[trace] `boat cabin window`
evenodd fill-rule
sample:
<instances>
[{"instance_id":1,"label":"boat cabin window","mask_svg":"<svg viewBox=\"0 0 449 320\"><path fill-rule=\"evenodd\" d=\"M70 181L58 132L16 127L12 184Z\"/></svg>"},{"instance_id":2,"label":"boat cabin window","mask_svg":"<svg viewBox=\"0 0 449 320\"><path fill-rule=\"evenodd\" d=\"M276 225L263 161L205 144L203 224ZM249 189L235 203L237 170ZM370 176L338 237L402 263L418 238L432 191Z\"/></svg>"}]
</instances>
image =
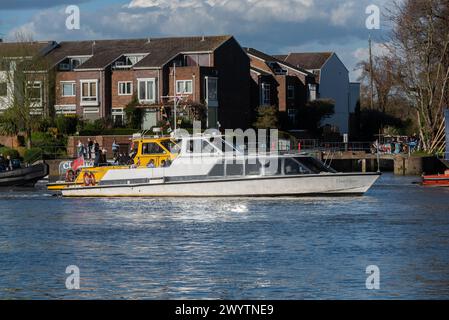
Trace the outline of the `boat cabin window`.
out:
<instances>
[{"instance_id":1,"label":"boat cabin window","mask_svg":"<svg viewBox=\"0 0 449 320\"><path fill-rule=\"evenodd\" d=\"M180 145L177 143L171 140L165 140L160 143L170 152L170 153L175 154L179 153L181 149Z\"/></svg>"},{"instance_id":2,"label":"boat cabin window","mask_svg":"<svg viewBox=\"0 0 449 320\"><path fill-rule=\"evenodd\" d=\"M144 143L142 146L142 153L143 155L154 154L165 154L166 152L163 148L156 143Z\"/></svg>"},{"instance_id":3,"label":"boat cabin window","mask_svg":"<svg viewBox=\"0 0 449 320\"><path fill-rule=\"evenodd\" d=\"M312 157L302 157L300 158L295 158L297 161L301 163L311 171L311 173L331 172L336 172L336 171L330 168L325 166L322 162Z\"/></svg>"},{"instance_id":4,"label":"boat cabin window","mask_svg":"<svg viewBox=\"0 0 449 320\"><path fill-rule=\"evenodd\" d=\"M223 177L225 174L225 165L222 163L218 163L212 168L208 175L210 177Z\"/></svg>"},{"instance_id":5,"label":"boat cabin window","mask_svg":"<svg viewBox=\"0 0 449 320\"><path fill-rule=\"evenodd\" d=\"M244 172L244 170L243 163L228 162L226 166L226 175L229 176L243 176Z\"/></svg>"},{"instance_id":6,"label":"boat cabin window","mask_svg":"<svg viewBox=\"0 0 449 320\"><path fill-rule=\"evenodd\" d=\"M189 140L187 144L187 153L196 153L209 154L216 153L217 151L211 143L205 140L197 139L193 140Z\"/></svg>"},{"instance_id":7,"label":"boat cabin window","mask_svg":"<svg viewBox=\"0 0 449 320\"><path fill-rule=\"evenodd\" d=\"M298 161L292 158L286 158L284 161L284 175L288 175L311 174L312 172Z\"/></svg>"},{"instance_id":8,"label":"boat cabin window","mask_svg":"<svg viewBox=\"0 0 449 320\"><path fill-rule=\"evenodd\" d=\"M268 176L277 175L281 175L282 170L282 159L272 158L268 158L266 159L262 159L260 160L261 164L261 167L262 175Z\"/></svg>"},{"instance_id":9,"label":"boat cabin window","mask_svg":"<svg viewBox=\"0 0 449 320\"><path fill-rule=\"evenodd\" d=\"M209 139L209 142L217 148L223 152L231 152L236 151L236 149L233 145L229 143L224 139L220 137L214 137Z\"/></svg>"},{"instance_id":10,"label":"boat cabin window","mask_svg":"<svg viewBox=\"0 0 449 320\"><path fill-rule=\"evenodd\" d=\"M245 162L245 175L250 176L256 176L260 175L261 165L259 161L255 158L253 159L247 159Z\"/></svg>"}]
</instances>

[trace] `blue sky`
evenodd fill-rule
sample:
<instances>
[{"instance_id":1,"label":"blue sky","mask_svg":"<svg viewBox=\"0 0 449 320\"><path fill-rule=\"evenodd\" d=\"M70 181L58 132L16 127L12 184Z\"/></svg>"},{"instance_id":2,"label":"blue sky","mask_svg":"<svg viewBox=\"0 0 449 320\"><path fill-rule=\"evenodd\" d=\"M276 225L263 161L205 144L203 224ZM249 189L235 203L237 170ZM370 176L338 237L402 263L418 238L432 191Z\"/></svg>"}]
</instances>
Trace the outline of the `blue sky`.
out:
<instances>
[{"instance_id":1,"label":"blue sky","mask_svg":"<svg viewBox=\"0 0 449 320\"><path fill-rule=\"evenodd\" d=\"M335 51L350 70L352 81L357 79L359 72L354 70L356 64L367 56L367 40L370 33L375 41L380 42L386 41L388 31L383 22L380 30L367 30L365 26L366 15L365 10L368 5L375 4L383 10L389 0L12 0L0 0L0 37L13 41L17 32L29 34L36 40L67 40L171 36L192 35L233 34L243 46L250 46L272 54L308 51ZM79 5L81 16L81 30L68 30L65 26L66 17L65 8L73 4Z\"/></svg>"}]
</instances>

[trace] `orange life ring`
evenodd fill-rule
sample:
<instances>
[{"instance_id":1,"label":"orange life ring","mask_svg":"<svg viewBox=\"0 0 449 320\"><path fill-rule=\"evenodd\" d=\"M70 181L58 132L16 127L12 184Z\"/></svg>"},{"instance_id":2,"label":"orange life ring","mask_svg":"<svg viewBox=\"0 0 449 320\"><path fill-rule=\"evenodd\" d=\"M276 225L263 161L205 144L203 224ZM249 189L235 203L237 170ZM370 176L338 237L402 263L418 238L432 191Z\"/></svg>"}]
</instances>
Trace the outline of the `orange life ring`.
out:
<instances>
[{"instance_id":1,"label":"orange life ring","mask_svg":"<svg viewBox=\"0 0 449 320\"><path fill-rule=\"evenodd\" d=\"M74 181L75 175L74 171L70 169L70 170L67 171L65 177L65 181L70 183Z\"/></svg>"},{"instance_id":2,"label":"orange life ring","mask_svg":"<svg viewBox=\"0 0 449 320\"><path fill-rule=\"evenodd\" d=\"M89 177L91 177L89 172L85 172L83 178L84 184L85 186L89 186L91 183L91 178Z\"/></svg>"},{"instance_id":3,"label":"orange life ring","mask_svg":"<svg viewBox=\"0 0 449 320\"><path fill-rule=\"evenodd\" d=\"M92 186L95 186L96 184L96 180L95 175L92 171L92 173L90 173L90 182Z\"/></svg>"}]
</instances>

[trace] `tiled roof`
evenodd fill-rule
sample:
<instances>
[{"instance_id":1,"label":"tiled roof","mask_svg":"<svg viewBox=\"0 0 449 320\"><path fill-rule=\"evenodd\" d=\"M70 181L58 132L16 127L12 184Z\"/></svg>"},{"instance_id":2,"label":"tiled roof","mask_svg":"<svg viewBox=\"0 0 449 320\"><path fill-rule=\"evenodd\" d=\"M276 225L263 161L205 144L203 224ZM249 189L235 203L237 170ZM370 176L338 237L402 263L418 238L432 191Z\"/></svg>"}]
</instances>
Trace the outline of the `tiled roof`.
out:
<instances>
[{"instance_id":1,"label":"tiled roof","mask_svg":"<svg viewBox=\"0 0 449 320\"><path fill-rule=\"evenodd\" d=\"M213 51L233 36L208 36L206 37L188 37L166 38L133 39L127 40L105 40L85 41L61 42L57 48L48 55L54 65L58 63L67 56L88 55L93 56L84 63L76 69L103 69L109 65L124 54L144 54L148 55L134 66L136 68L157 68L161 67L177 54L184 52Z\"/></svg>"},{"instance_id":2,"label":"tiled roof","mask_svg":"<svg viewBox=\"0 0 449 320\"><path fill-rule=\"evenodd\" d=\"M312 52L308 53L291 53L287 55L279 55L275 57L290 64L299 67L309 70L317 69L321 69L326 62L333 54L332 52Z\"/></svg>"},{"instance_id":3,"label":"tiled roof","mask_svg":"<svg viewBox=\"0 0 449 320\"><path fill-rule=\"evenodd\" d=\"M50 48L52 47L53 43L52 41L45 41L39 42L0 42L0 57L25 57L25 56L29 57L39 55L45 55Z\"/></svg>"},{"instance_id":4,"label":"tiled roof","mask_svg":"<svg viewBox=\"0 0 449 320\"><path fill-rule=\"evenodd\" d=\"M135 68L148 67L160 67L167 63L172 58L178 54L184 52L192 52L213 51L215 50L224 43L232 38L232 36L210 36L208 37L188 37L166 38L162 38L150 39L150 42L148 43L149 53L147 56L134 66Z\"/></svg>"},{"instance_id":5,"label":"tiled roof","mask_svg":"<svg viewBox=\"0 0 449 320\"><path fill-rule=\"evenodd\" d=\"M313 76L313 74L312 74L306 70L304 68L293 65L290 63L280 59L276 56L272 56L260 51L253 48L244 48L245 51L249 54L257 57L267 62L275 62L284 64L284 65L294 69L308 75Z\"/></svg>"}]
</instances>

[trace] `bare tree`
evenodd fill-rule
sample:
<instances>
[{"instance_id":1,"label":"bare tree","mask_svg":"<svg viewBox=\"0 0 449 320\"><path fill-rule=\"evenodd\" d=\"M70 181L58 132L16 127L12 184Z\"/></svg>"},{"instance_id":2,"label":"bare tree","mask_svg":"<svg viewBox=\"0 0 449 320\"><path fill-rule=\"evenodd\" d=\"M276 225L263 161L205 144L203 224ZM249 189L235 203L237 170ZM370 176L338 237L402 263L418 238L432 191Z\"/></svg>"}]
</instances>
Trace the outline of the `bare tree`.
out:
<instances>
[{"instance_id":1,"label":"bare tree","mask_svg":"<svg viewBox=\"0 0 449 320\"><path fill-rule=\"evenodd\" d=\"M7 87L7 95L3 102L6 103L4 111L0 116L0 133L14 135L20 133L24 133L28 149L32 147L32 132L37 129L44 114L44 93L48 85L47 64L44 57L40 56L35 43L30 37L22 34L17 34L17 42L9 44L0 54L0 62L2 66L3 73L3 77Z\"/></svg>"},{"instance_id":2,"label":"bare tree","mask_svg":"<svg viewBox=\"0 0 449 320\"><path fill-rule=\"evenodd\" d=\"M385 113L394 106L391 106L390 101L393 95L397 93L397 83L394 74L394 60L387 55L373 57L373 67L372 73L369 61L364 61L358 64L358 68L362 70L361 76L359 79L363 86L368 86L371 77L372 75L374 86L374 98L375 102L374 105L377 110Z\"/></svg>"},{"instance_id":3,"label":"bare tree","mask_svg":"<svg viewBox=\"0 0 449 320\"><path fill-rule=\"evenodd\" d=\"M440 148L440 140L444 133L444 109L448 102L449 68L449 0L407 0L396 3L391 19L394 25L390 48L391 54L397 64L397 68L395 72L396 80L400 85L415 110L419 127L420 135L424 150L433 153Z\"/></svg>"}]
</instances>

